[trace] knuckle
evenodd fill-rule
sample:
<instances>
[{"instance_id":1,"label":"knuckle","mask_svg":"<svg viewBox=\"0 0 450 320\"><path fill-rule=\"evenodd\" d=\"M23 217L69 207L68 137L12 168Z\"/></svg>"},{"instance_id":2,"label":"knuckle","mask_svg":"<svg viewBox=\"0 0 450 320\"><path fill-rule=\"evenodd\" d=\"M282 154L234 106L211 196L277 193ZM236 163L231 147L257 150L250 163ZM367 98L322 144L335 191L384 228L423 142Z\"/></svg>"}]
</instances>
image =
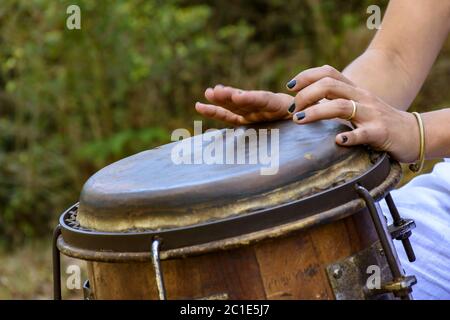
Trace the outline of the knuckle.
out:
<instances>
[{"instance_id":1,"label":"knuckle","mask_svg":"<svg viewBox=\"0 0 450 320\"><path fill-rule=\"evenodd\" d=\"M364 142L368 142L370 137L370 136L369 132L367 128L362 128L359 130L360 140Z\"/></svg>"},{"instance_id":2,"label":"knuckle","mask_svg":"<svg viewBox=\"0 0 450 320\"><path fill-rule=\"evenodd\" d=\"M298 83L302 81L306 78L308 73L307 74L307 70L304 71L302 71L296 75L291 79L296 80L297 84Z\"/></svg>"},{"instance_id":3,"label":"knuckle","mask_svg":"<svg viewBox=\"0 0 450 320\"><path fill-rule=\"evenodd\" d=\"M295 112L301 111L308 107L310 104L308 99L302 98L304 99L301 99L295 100Z\"/></svg>"},{"instance_id":4,"label":"knuckle","mask_svg":"<svg viewBox=\"0 0 450 320\"><path fill-rule=\"evenodd\" d=\"M335 81L336 80L328 76L327 76L325 77L324 77L322 81L324 83L322 84L329 85L334 85Z\"/></svg>"},{"instance_id":5,"label":"knuckle","mask_svg":"<svg viewBox=\"0 0 450 320\"><path fill-rule=\"evenodd\" d=\"M295 76L294 79L297 79L298 81L298 79L303 77L308 74L308 71L310 70L305 70L303 71L302 71Z\"/></svg>"},{"instance_id":6,"label":"knuckle","mask_svg":"<svg viewBox=\"0 0 450 320\"><path fill-rule=\"evenodd\" d=\"M376 119L381 119L386 115L382 112L383 111L376 108L374 108L373 107L372 112L374 112L373 117ZM379 126L383 126L384 128L384 123L380 121L380 122Z\"/></svg>"},{"instance_id":7,"label":"knuckle","mask_svg":"<svg viewBox=\"0 0 450 320\"><path fill-rule=\"evenodd\" d=\"M306 83L313 83L315 79L314 75L310 72L305 71L301 73L300 72L298 79L300 81L304 81Z\"/></svg>"},{"instance_id":8,"label":"knuckle","mask_svg":"<svg viewBox=\"0 0 450 320\"><path fill-rule=\"evenodd\" d=\"M337 82L334 78L328 77L324 77L324 78L320 80L320 85L326 88L326 89L330 89L335 87L337 86Z\"/></svg>"},{"instance_id":9,"label":"knuckle","mask_svg":"<svg viewBox=\"0 0 450 320\"><path fill-rule=\"evenodd\" d=\"M335 74L337 70L333 67L327 64L326 64L322 66L323 70L328 74L332 74L331 75Z\"/></svg>"},{"instance_id":10,"label":"knuckle","mask_svg":"<svg viewBox=\"0 0 450 320\"><path fill-rule=\"evenodd\" d=\"M300 111L311 105L314 102L307 96L309 95L301 94L303 95L297 94L294 99L294 104L295 102L296 107L295 111Z\"/></svg>"},{"instance_id":11,"label":"knuckle","mask_svg":"<svg viewBox=\"0 0 450 320\"><path fill-rule=\"evenodd\" d=\"M382 140L383 140L388 137L389 133L389 129L388 128L385 124L385 123L380 122L377 126L377 128L376 133L377 131L379 135Z\"/></svg>"},{"instance_id":12,"label":"knuckle","mask_svg":"<svg viewBox=\"0 0 450 320\"><path fill-rule=\"evenodd\" d=\"M366 101L372 101L374 98L372 94L369 90L363 89L361 89L361 93L363 97Z\"/></svg>"},{"instance_id":13,"label":"knuckle","mask_svg":"<svg viewBox=\"0 0 450 320\"><path fill-rule=\"evenodd\" d=\"M315 79L314 72L310 69L306 70L305 70L299 73L295 78L297 81L297 83L308 84L314 83Z\"/></svg>"},{"instance_id":14,"label":"knuckle","mask_svg":"<svg viewBox=\"0 0 450 320\"><path fill-rule=\"evenodd\" d=\"M317 90L323 94L325 96L323 97L328 97L335 89L338 85L336 80L330 77L325 77L320 80L318 84Z\"/></svg>"},{"instance_id":15,"label":"knuckle","mask_svg":"<svg viewBox=\"0 0 450 320\"><path fill-rule=\"evenodd\" d=\"M336 103L338 111L342 114L344 114L348 113L349 108L352 107L351 102L348 100L339 98L339 99L336 100Z\"/></svg>"},{"instance_id":16,"label":"knuckle","mask_svg":"<svg viewBox=\"0 0 450 320\"><path fill-rule=\"evenodd\" d=\"M265 100L268 100L272 98L273 98L273 93L268 91L263 91L261 96L263 96L261 97Z\"/></svg>"},{"instance_id":17,"label":"knuckle","mask_svg":"<svg viewBox=\"0 0 450 320\"><path fill-rule=\"evenodd\" d=\"M308 119L316 119L320 114L320 107L318 106L314 107L311 107L306 110L308 117Z\"/></svg>"}]
</instances>

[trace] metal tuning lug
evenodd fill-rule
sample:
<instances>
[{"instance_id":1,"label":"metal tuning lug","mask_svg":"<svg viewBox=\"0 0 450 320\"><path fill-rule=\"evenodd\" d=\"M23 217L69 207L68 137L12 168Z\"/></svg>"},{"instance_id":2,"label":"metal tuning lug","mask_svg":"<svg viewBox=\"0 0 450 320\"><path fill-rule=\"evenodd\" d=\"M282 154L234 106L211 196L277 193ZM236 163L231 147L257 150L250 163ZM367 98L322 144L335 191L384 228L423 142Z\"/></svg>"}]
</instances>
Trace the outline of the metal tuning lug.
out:
<instances>
[{"instance_id":1,"label":"metal tuning lug","mask_svg":"<svg viewBox=\"0 0 450 320\"><path fill-rule=\"evenodd\" d=\"M405 219L401 217L389 192L385 198L385 199L390 212L393 219L393 224L388 226L388 229L393 239L401 241L409 261L413 263L416 259L409 237L412 235L412 231L416 226L414 220L410 219Z\"/></svg>"}]
</instances>

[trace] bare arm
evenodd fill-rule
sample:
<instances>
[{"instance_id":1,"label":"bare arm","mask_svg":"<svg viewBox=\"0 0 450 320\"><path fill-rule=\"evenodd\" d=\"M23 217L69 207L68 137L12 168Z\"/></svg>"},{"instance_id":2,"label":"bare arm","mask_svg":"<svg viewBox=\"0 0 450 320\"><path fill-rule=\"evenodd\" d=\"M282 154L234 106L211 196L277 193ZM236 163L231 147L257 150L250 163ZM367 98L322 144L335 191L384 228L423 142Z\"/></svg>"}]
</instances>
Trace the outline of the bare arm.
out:
<instances>
[{"instance_id":1,"label":"bare arm","mask_svg":"<svg viewBox=\"0 0 450 320\"><path fill-rule=\"evenodd\" d=\"M342 72L344 76L349 79L357 86L368 90L391 105L402 110L407 110L419 91L432 65L435 60L450 29L450 0L391 0L383 20L382 29L378 31L368 49ZM252 91L240 90L229 87L217 86L206 90L205 97L213 104L196 103L196 110L205 116L237 125L255 122L282 119L289 116L288 110L292 103L291 96L280 93L276 94L265 91ZM316 71L306 70L303 77L303 84L297 84L295 91L318 80L322 77L329 75L318 67Z\"/></svg>"},{"instance_id":2,"label":"bare arm","mask_svg":"<svg viewBox=\"0 0 450 320\"><path fill-rule=\"evenodd\" d=\"M197 110L206 116L236 124L281 119L286 118L287 111L293 115L293 120L300 124L326 119L340 118L347 119L352 112L352 99L358 104L358 111L353 121L357 129L336 136L336 143L346 146L368 144L378 149L389 152L400 161L411 162L417 158L419 135L416 121L413 115L401 110L407 110L422 86L450 30L450 0L391 0L381 27L367 50L341 73L329 66L304 70L287 84L289 91L297 93L292 104L292 96L258 91L240 91L234 88L217 86L213 89L206 90L205 96L214 105L196 104ZM425 126L427 157L450 157L450 109L422 114ZM329 99L325 102L316 104L323 99Z\"/></svg>"},{"instance_id":3,"label":"bare arm","mask_svg":"<svg viewBox=\"0 0 450 320\"><path fill-rule=\"evenodd\" d=\"M377 33L368 49L342 72L357 85L366 89L380 97L391 105L402 110L407 110L422 86L450 30L450 1L430 0L391 0L384 18L381 29ZM438 111L426 113L422 115L425 127L426 143L426 154L428 158L445 157L450 155L450 108Z\"/></svg>"},{"instance_id":4,"label":"bare arm","mask_svg":"<svg viewBox=\"0 0 450 320\"><path fill-rule=\"evenodd\" d=\"M399 110L407 110L423 84L450 30L450 1L428 0L391 0L383 21L382 28L378 32L367 50L341 73L327 66L307 70L300 73L288 84L295 83L290 90L296 92L294 122L305 123L338 117L345 119L352 113L352 105L350 100L356 101L359 105L356 117L353 121L356 125L357 129L337 137L337 143L346 145L369 144L379 149L388 151L400 161L409 162L417 158L419 141L417 123L412 115ZM429 158L450 156L450 108L423 114L426 142L426 156ZM331 100L320 104L314 102L324 98Z\"/></svg>"},{"instance_id":5,"label":"bare arm","mask_svg":"<svg viewBox=\"0 0 450 320\"><path fill-rule=\"evenodd\" d=\"M370 91L391 105L403 110L407 110L422 86L450 30L450 0L391 0L383 20L382 27L377 33L367 50L344 70L343 74L358 86Z\"/></svg>"}]
</instances>

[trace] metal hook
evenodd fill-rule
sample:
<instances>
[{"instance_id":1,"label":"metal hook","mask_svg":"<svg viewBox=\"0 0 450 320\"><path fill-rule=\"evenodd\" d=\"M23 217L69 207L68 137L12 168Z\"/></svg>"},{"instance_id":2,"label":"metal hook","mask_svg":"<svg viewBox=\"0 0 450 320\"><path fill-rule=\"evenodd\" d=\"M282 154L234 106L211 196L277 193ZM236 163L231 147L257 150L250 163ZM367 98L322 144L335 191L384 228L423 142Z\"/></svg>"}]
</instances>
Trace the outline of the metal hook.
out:
<instances>
[{"instance_id":1,"label":"metal hook","mask_svg":"<svg viewBox=\"0 0 450 320\"><path fill-rule=\"evenodd\" d=\"M152 263L154 268L156 283L158 289L159 299L162 300L166 300L166 292L165 288L163 275L160 260L160 248L161 240L157 238L152 242L152 248L151 246L152 254Z\"/></svg>"}]
</instances>

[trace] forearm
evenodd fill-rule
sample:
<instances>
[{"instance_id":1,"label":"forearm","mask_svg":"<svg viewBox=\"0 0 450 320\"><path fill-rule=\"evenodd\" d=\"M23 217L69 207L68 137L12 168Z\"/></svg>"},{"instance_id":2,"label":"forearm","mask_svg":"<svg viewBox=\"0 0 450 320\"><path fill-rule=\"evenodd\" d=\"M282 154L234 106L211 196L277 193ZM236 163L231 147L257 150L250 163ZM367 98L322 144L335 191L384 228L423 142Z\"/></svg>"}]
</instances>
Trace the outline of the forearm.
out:
<instances>
[{"instance_id":1,"label":"forearm","mask_svg":"<svg viewBox=\"0 0 450 320\"><path fill-rule=\"evenodd\" d=\"M387 9L380 29L376 34L368 49L358 58L345 69L344 74L357 85L374 93L392 106L402 110L408 109L424 82L450 30L450 1L411 0L391 0Z\"/></svg>"},{"instance_id":2,"label":"forearm","mask_svg":"<svg viewBox=\"0 0 450 320\"><path fill-rule=\"evenodd\" d=\"M450 108L440 110L421 114L423 120L425 133L425 144L426 148L425 150L426 158L439 158L450 157Z\"/></svg>"},{"instance_id":3,"label":"forearm","mask_svg":"<svg viewBox=\"0 0 450 320\"><path fill-rule=\"evenodd\" d=\"M406 72L403 64L395 53L379 49L370 48L346 67L343 73L349 79L354 82L356 86L366 89L381 98L392 106L402 110L407 110L416 96L420 88L421 84L412 80Z\"/></svg>"}]
</instances>

